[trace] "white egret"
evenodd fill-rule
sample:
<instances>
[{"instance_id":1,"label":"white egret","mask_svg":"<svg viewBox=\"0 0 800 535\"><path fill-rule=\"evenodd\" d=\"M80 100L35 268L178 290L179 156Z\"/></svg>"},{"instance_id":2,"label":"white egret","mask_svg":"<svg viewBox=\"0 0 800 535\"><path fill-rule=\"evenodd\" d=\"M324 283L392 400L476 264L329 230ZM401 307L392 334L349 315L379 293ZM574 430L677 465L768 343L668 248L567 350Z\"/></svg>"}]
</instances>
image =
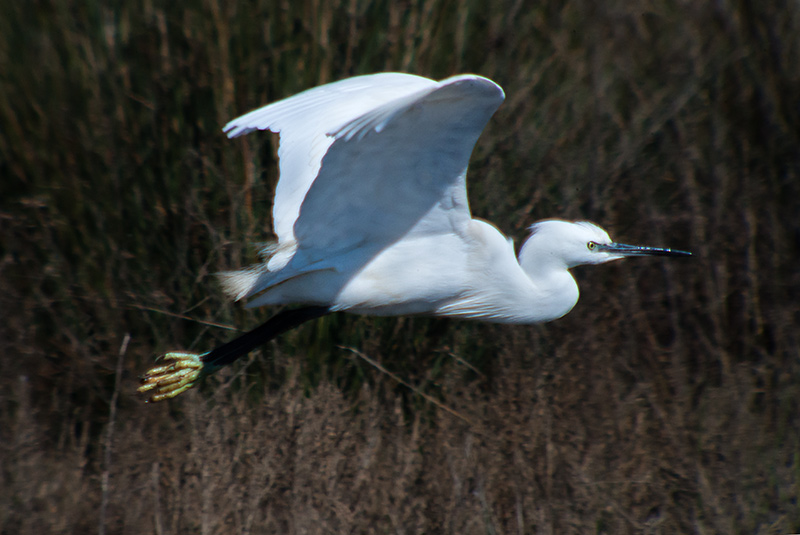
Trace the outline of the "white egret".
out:
<instances>
[{"instance_id":1,"label":"white egret","mask_svg":"<svg viewBox=\"0 0 800 535\"><path fill-rule=\"evenodd\" d=\"M529 324L557 319L568 313L578 301L579 289L568 269L583 264L598 264L630 256L685 256L691 254L676 250L616 244L603 229L588 222L542 221L531 226L531 234L516 257L512 242L490 223L472 218L467 200L466 173L471 152L484 127L505 98L498 84L477 75L460 75L438 82L409 74L385 73L351 78L314 88L251 112L228 123L224 129L230 139L259 129L280 133L279 156L280 177L275 194L273 217L277 242L265 252L263 262L240 271L221 274L223 287L236 299L252 298L248 306L299 304L303 307L282 311L258 328L207 353L171 352L142 378L141 392L148 392L150 402L177 396L203 377L278 335L306 321L336 311L373 315L427 315L473 319L491 322Z\"/></svg>"}]
</instances>

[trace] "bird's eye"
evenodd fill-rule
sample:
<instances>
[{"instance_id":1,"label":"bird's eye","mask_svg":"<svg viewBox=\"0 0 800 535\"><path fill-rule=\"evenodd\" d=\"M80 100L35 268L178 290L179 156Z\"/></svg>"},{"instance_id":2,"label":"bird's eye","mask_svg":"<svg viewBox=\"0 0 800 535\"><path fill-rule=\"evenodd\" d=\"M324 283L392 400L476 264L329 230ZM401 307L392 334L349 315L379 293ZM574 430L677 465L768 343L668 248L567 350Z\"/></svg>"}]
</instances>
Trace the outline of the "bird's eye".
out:
<instances>
[{"instance_id":1,"label":"bird's eye","mask_svg":"<svg viewBox=\"0 0 800 535\"><path fill-rule=\"evenodd\" d=\"M587 247L589 250L593 250L595 249L597 245L595 242L591 241L587 243Z\"/></svg>"}]
</instances>

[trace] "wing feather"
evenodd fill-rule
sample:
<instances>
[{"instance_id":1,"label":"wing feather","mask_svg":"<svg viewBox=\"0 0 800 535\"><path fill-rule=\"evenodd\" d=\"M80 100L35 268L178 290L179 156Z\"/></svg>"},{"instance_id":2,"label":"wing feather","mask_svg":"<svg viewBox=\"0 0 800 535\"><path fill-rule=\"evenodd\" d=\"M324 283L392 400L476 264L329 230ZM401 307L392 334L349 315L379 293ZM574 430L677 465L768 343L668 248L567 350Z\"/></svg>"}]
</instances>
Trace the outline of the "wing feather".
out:
<instances>
[{"instance_id":1,"label":"wing feather","mask_svg":"<svg viewBox=\"0 0 800 535\"><path fill-rule=\"evenodd\" d=\"M307 192L294 227L299 252L308 256L303 261L319 261L319 255L331 255L338 250L348 250L361 243L383 248L411 232L452 232L471 219L466 193L466 172L472 150L483 129L504 98L502 90L493 81L473 75L463 75L442 81L435 86L379 106L332 132L335 141L324 156L318 176Z\"/></svg>"},{"instance_id":2,"label":"wing feather","mask_svg":"<svg viewBox=\"0 0 800 535\"><path fill-rule=\"evenodd\" d=\"M485 125L505 98L502 89L492 81L475 75L460 75L439 82L394 72L353 78L322 86L252 112L230 122L224 129L231 138L258 129L280 132L280 173L273 210L274 228L285 256L257 268L223 275L227 288L236 298L249 297L283 281L311 271L326 270L355 273L377 253L407 235L461 232L471 219L466 190L466 171L472 150Z\"/></svg>"},{"instance_id":3,"label":"wing feather","mask_svg":"<svg viewBox=\"0 0 800 535\"><path fill-rule=\"evenodd\" d=\"M418 76L399 73L382 73L355 77L310 89L288 98L252 111L229 122L223 129L231 139L257 130L268 130L280 134L279 155L280 177L276 190L273 208L273 228L280 242L294 243L293 227L306 193L319 172L321 160L334 140L328 134L339 127L388 102L436 85L434 81Z\"/></svg>"}]
</instances>

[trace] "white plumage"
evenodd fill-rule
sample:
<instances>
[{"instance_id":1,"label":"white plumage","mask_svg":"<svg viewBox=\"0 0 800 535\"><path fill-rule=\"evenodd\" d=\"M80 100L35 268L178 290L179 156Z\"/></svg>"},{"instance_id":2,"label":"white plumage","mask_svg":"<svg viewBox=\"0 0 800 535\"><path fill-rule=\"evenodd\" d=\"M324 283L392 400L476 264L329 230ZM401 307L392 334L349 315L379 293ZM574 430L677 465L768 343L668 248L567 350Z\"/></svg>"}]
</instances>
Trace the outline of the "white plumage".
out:
<instances>
[{"instance_id":1,"label":"white plumage","mask_svg":"<svg viewBox=\"0 0 800 535\"><path fill-rule=\"evenodd\" d=\"M263 262L247 269L221 274L223 286L236 300L250 298L248 306L296 304L308 307L285 312L251 333L202 355L174 351L164 356L173 363L151 371L142 390L156 389L153 400L166 399L190 387L200 375L230 362L272 336L314 317L333 311L378 315L428 314L509 323L532 323L553 320L569 312L578 300L578 286L568 270L576 265L601 263L628 256L689 254L684 252L613 243L605 231L590 223L552 220L536 223L518 258L510 241L492 224L471 218L467 196L466 175L470 155L480 134L505 97L500 86L477 75L460 75L438 82L409 74L386 73L352 78L315 88L233 119L223 129L231 138L261 129L279 133L280 176L274 199L273 228L278 240Z\"/></svg>"},{"instance_id":2,"label":"white plumage","mask_svg":"<svg viewBox=\"0 0 800 535\"><path fill-rule=\"evenodd\" d=\"M518 262L507 239L493 226L471 218L466 191L466 172L471 152L483 128L505 98L502 89L492 81L475 75L456 76L439 82L407 74L385 73L352 78L318 87L248 113L228 123L223 129L232 138L258 129L280 133L280 175L272 211L278 243L268 260L244 270L221 275L225 289L236 299L253 298L247 306L287 304L323 305L337 311L384 315L424 313L499 322L528 323L551 320L566 314L578 300L577 285L566 269L578 263L594 263L622 257L595 253L586 248L586 242L611 243L606 233L594 225L566 223L539 225L538 237L522 248L526 262ZM551 266L535 254L532 244L549 242L558 258L567 256L565 235L576 234L575 263Z\"/></svg>"}]
</instances>

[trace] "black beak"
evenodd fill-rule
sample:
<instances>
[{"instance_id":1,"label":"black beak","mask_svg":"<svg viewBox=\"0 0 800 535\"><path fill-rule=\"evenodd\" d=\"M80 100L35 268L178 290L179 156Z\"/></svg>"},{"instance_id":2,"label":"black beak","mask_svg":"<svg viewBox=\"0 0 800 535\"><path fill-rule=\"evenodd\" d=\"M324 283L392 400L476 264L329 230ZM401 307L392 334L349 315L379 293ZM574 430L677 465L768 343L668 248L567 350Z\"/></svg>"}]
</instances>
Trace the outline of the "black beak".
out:
<instances>
[{"instance_id":1,"label":"black beak","mask_svg":"<svg viewBox=\"0 0 800 535\"><path fill-rule=\"evenodd\" d=\"M618 243L613 243L609 244L598 244L597 247L599 251L627 257L630 256L665 256L682 257L691 256L693 253L683 251L665 248L660 248L644 246L637 246Z\"/></svg>"}]
</instances>

